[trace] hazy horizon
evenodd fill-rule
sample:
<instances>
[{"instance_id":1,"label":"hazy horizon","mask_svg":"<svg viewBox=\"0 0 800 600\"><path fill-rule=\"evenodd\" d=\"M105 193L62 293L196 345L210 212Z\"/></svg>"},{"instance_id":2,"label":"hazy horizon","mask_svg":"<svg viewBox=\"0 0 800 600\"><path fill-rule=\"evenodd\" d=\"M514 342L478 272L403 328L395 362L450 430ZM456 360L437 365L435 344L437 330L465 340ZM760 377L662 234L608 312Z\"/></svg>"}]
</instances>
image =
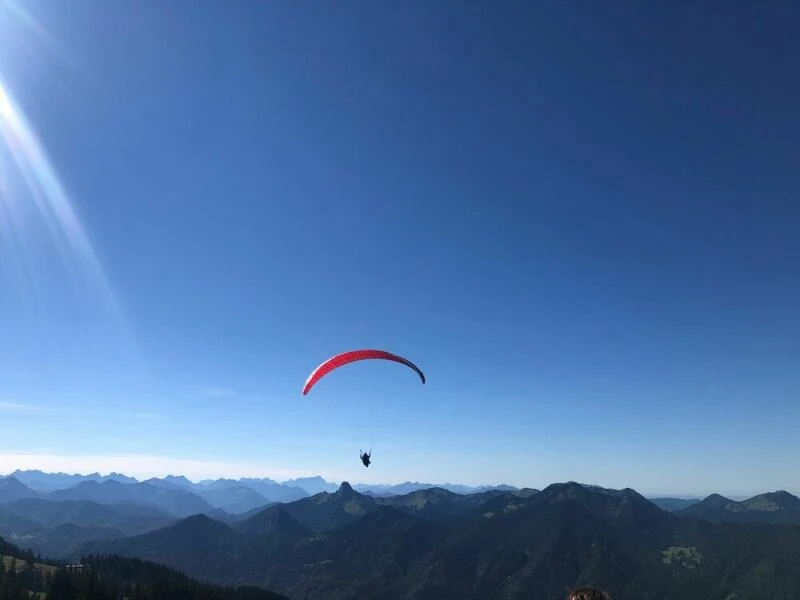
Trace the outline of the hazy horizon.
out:
<instances>
[{"instance_id":1,"label":"hazy horizon","mask_svg":"<svg viewBox=\"0 0 800 600\"><path fill-rule=\"evenodd\" d=\"M231 479L236 480L244 478L270 479L282 485L298 479L319 477L329 484L340 485L345 481L354 486L395 486L405 484L425 484L462 486L473 488L510 485L519 489L529 488L542 490L549 486L574 481L583 485L597 486L608 489L621 489L630 488L648 498L666 497L688 499L702 499L712 494L718 494L733 500L743 500L760 494L783 491L798 495L796 491L780 487L774 489L726 491L713 490L702 493L691 493L650 490L639 489L632 485L611 486L600 483L570 479L554 480L536 485L516 484L506 481L470 483L455 479L432 481L424 480L370 481L339 479L328 477L321 473L312 473L286 477L282 477L259 471L240 471L234 475L229 472L198 472L206 474L190 476L181 471L150 470L138 473L117 469L108 470L83 468L83 470L48 470L32 466L9 469L0 457L0 477L7 477L16 471L39 471L46 475L60 475L85 477L91 475L107 477L115 474L135 479L140 482L153 478L163 479L168 476L184 477L193 484L220 479ZM64 461L62 465L77 464Z\"/></svg>"}]
</instances>

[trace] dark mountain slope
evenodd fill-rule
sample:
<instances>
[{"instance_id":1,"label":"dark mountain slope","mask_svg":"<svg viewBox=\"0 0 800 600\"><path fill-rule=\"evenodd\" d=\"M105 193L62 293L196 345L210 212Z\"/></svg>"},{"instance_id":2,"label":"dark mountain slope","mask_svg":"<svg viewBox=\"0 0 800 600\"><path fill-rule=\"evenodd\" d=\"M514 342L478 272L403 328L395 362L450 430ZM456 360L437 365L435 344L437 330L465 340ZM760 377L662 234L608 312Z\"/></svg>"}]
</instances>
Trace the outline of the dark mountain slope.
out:
<instances>
[{"instance_id":1,"label":"dark mountain slope","mask_svg":"<svg viewBox=\"0 0 800 600\"><path fill-rule=\"evenodd\" d=\"M775 492L762 494L741 502L728 499L716 494L709 496L703 500L687 508L676 512L677 516L697 518L714 523L756 523L800 525L800 499L784 491Z\"/></svg>"},{"instance_id":2,"label":"dark mountain slope","mask_svg":"<svg viewBox=\"0 0 800 600\"><path fill-rule=\"evenodd\" d=\"M116 556L84 556L78 568L67 568L34 556L30 551L24 551L0 538L0 598L7 600L70 600L117 600L121 598L156 600L289 600L285 597L267 590L253 587L226 588L199 583L173 569L144 561Z\"/></svg>"},{"instance_id":3,"label":"dark mountain slope","mask_svg":"<svg viewBox=\"0 0 800 600\"><path fill-rule=\"evenodd\" d=\"M313 533L311 529L301 523L287 512L283 505L275 505L256 514L244 521L233 525L234 530L244 535L251 536L261 536L266 534L295 537L309 536Z\"/></svg>"},{"instance_id":4,"label":"dark mountain slope","mask_svg":"<svg viewBox=\"0 0 800 600\"><path fill-rule=\"evenodd\" d=\"M419 520L391 507L379 507L360 520L333 532L307 539L293 545L293 553L276 553L252 565L253 572L263 573L261 583L295 598L368 598L378 600L409 598L429 587L427 572L430 566L426 561L420 562L418 557L434 555L440 543L439 526L432 522Z\"/></svg>"},{"instance_id":5,"label":"dark mountain slope","mask_svg":"<svg viewBox=\"0 0 800 600\"><path fill-rule=\"evenodd\" d=\"M663 510L670 512L678 511L689 507L699 502L699 499L669 498L649 498L650 501Z\"/></svg>"},{"instance_id":6,"label":"dark mountain slope","mask_svg":"<svg viewBox=\"0 0 800 600\"><path fill-rule=\"evenodd\" d=\"M93 588L92 597L102 600L115 600L121 597L139 597L151 600L288 600L285 596L263 589L252 587L226 588L200 583L191 579L179 572L164 566L144 561L116 556L87 556L83 561L90 569L64 574L70 589L77 591Z\"/></svg>"},{"instance_id":7,"label":"dark mountain slope","mask_svg":"<svg viewBox=\"0 0 800 600\"><path fill-rule=\"evenodd\" d=\"M125 538L124 533L114 527L90 526L81 526L70 523L65 523L51 528L40 529L28 536L16 541L22 546L42 555L60 559L76 553L87 543L94 542L104 542Z\"/></svg>"},{"instance_id":8,"label":"dark mountain slope","mask_svg":"<svg viewBox=\"0 0 800 600\"><path fill-rule=\"evenodd\" d=\"M343 482L338 491L334 493L322 492L313 496L278 506L268 507L266 511L272 511L279 508L312 531L322 532L332 530L354 522L378 509L374 499L354 491L347 482ZM258 513L252 517L242 522L238 530L246 532L252 519L258 520Z\"/></svg>"},{"instance_id":9,"label":"dark mountain slope","mask_svg":"<svg viewBox=\"0 0 800 600\"><path fill-rule=\"evenodd\" d=\"M305 521L328 524L309 536L286 505L256 515L263 520L257 527L255 520L232 529L203 517L188 519L173 527L101 546L114 551L166 563L196 577L224 584L245 583L269 587L298 600L367 598L428 599L476 598L562 600L570 586L589 585L605 588L615 600L694 600L757 599L786 600L800 596L800 574L796 567L800 549L800 528L785 526L714 524L695 519L677 517L660 509L632 490L606 490L570 483L556 484L526 499L509 492L495 496L466 513L449 519L420 519L396 507L377 504L347 488L302 505ZM345 504L366 512L346 525L330 528L331 513L338 519Z\"/></svg>"},{"instance_id":10,"label":"dark mountain slope","mask_svg":"<svg viewBox=\"0 0 800 600\"><path fill-rule=\"evenodd\" d=\"M454 493L442 488L430 488L412 492L401 496L375 497L373 502L379 506L390 506L417 517L436 520L447 519L468 513L492 498L499 496L508 496L507 492L494 490L467 495Z\"/></svg>"},{"instance_id":11,"label":"dark mountain slope","mask_svg":"<svg viewBox=\"0 0 800 600\"><path fill-rule=\"evenodd\" d=\"M247 546L242 543L240 537L227 525L203 515L195 515L163 529L132 537L105 542L92 542L84 545L81 551L73 553L75 558L81 553L96 554L118 554L149 560L176 568L203 581L220 580L212 575L222 570L229 561L234 560L248 552Z\"/></svg>"}]
</instances>

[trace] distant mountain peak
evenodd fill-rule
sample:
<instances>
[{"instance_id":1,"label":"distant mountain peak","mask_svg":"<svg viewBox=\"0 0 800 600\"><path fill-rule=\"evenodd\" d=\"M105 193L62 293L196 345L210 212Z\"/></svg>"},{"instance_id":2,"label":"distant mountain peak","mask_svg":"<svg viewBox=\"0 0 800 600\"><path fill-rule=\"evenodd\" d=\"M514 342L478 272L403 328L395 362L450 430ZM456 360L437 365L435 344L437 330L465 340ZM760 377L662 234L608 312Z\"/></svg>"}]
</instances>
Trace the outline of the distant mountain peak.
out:
<instances>
[{"instance_id":1,"label":"distant mountain peak","mask_svg":"<svg viewBox=\"0 0 800 600\"><path fill-rule=\"evenodd\" d=\"M27 474L34 475L46 475L42 471L38 470L26 470L16 469L11 473L7 475L8 478L12 477L16 478L20 476L23 476ZM65 475L62 473L57 473L53 475Z\"/></svg>"},{"instance_id":2,"label":"distant mountain peak","mask_svg":"<svg viewBox=\"0 0 800 600\"><path fill-rule=\"evenodd\" d=\"M714 493L700 502L680 511L678 515L697 518L715 523L726 522L757 522L773 524L797 524L800 520L800 499L785 491L781 490L774 492L763 493L742 501L736 501Z\"/></svg>"},{"instance_id":3,"label":"distant mountain peak","mask_svg":"<svg viewBox=\"0 0 800 600\"><path fill-rule=\"evenodd\" d=\"M11 502L19 499L35 497L37 495L36 492L13 476L8 476L0 480L0 502Z\"/></svg>"},{"instance_id":4,"label":"distant mountain peak","mask_svg":"<svg viewBox=\"0 0 800 600\"><path fill-rule=\"evenodd\" d=\"M176 475L168 474L164 479L172 481L178 481L188 483L192 483L183 475Z\"/></svg>"},{"instance_id":5,"label":"distant mountain peak","mask_svg":"<svg viewBox=\"0 0 800 600\"><path fill-rule=\"evenodd\" d=\"M596 488L592 486L585 486L573 481L557 483L551 484L544 489L542 493L561 495L566 495L572 497L582 497L593 492L596 493L601 493L601 488Z\"/></svg>"},{"instance_id":6,"label":"distant mountain peak","mask_svg":"<svg viewBox=\"0 0 800 600\"><path fill-rule=\"evenodd\" d=\"M800 499L796 496L784 490L777 490L777 491L765 493L763 496L776 501L780 501L793 503L797 503Z\"/></svg>"},{"instance_id":7,"label":"distant mountain peak","mask_svg":"<svg viewBox=\"0 0 800 600\"><path fill-rule=\"evenodd\" d=\"M208 523L216 523L216 521L210 517L202 513L191 515L180 520L175 525L199 523L205 524Z\"/></svg>"},{"instance_id":8,"label":"distant mountain peak","mask_svg":"<svg viewBox=\"0 0 800 600\"><path fill-rule=\"evenodd\" d=\"M110 488L118 489L122 488L127 485L115 479L107 479L103 481L98 481L94 480L86 481L79 485L89 484L90 485L97 485L102 487L106 489L112 489ZM149 484L138 484L141 485L151 485Z\"/></svg>"},{"instance_id":9,"label":"distant mountain peak","mask_svg":"<svg viewBox=\"0 0 800 600\"><path fill-rule=\"evenodd\" d=\"M240 477L238 481L241 482L248 482L259 481L273 484L277 484L276 481L268 477L263 478L247 477Z\"/></svg>"},{"instance_id":10,"label":"distant mountain peak","mask_svg":"<svg viewBox=\"0 0 800 600\"><path fill-rule=\"evenodd\" d=\"M454 496L458 494L456 494L442 487L435 487L418 490L410 494L416 494L434 496Z\"/></svg>"},{"instance_id":11,"label":"distant mountain peak","mask_svg":"<svg viewBox=\"0 0 800 600\"><path fill-rule=\"evenodd\" d=\"M307 535L311 533L311 530L303 525L299 521L289 514L280 506L273 506L264 510L243 522L236 527L239 531L253 535L265 534L266 533L290 535Z\"/></svg>"},{"instance_id":12,"label":"distant mountain peak","mask_svg":"<svg viewBox=\"0 0 800 600\"><path fill-rule=\"evenodd\" d=\"M646 526L655 522L660 522L673 517L632 489L615 490L597 486L585 485L571 481L569 482L552 484L539 493L530 496L530 502L540 506L545 503L551 506L578 504L604 519L619 523L623 522L637 527ZM519 498L524 503L525 499Z\"/></svg>"},{"instance_id":13,"label":"distant mountain peak","mask_svg":"<svg viewBox=\"0 0 800 600\"><path fill-rule=\"evenodd\" d=\"M787 510L796 511L800 511L800 499L793 495L780 489L779 491L764 493L744 501L739 504L747 510L774 511L783 511Z\"/></svg>"},{"instance_id":14,"label":"distant mountain peak","mask_svg":"<svg viewBox=\"0 0 800 600\"><path fill-rule=\"evenodd\" d=\"M734 502L734 501L719 494L713 493L702 500L700 504L706 507L723 508L728 505Z\"/></svg>"},{"instance_id":15,"label":"distant mountain peak","mask_svg":"<svg viewBox=\"0 0 800 600\"><path fill-rule=\"evenodd\" d=\"M339 489L337 490L336 494L340 496L347 496L356 495L357 493L347 481L343 481L340 485Z\"/></svg>"}]
</instances>

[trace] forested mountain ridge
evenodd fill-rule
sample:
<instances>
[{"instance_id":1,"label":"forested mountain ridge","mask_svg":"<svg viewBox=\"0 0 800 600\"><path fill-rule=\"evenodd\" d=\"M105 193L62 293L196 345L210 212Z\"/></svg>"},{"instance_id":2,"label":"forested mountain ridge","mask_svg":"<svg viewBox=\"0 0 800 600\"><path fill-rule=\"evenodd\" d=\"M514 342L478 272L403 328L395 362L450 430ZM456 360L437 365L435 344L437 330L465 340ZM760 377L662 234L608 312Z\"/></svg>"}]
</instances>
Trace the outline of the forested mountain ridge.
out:
<instances>
[{"instance_id":1,"label":"forested mountain ridge","mask_svg":"<svg viewBox=\"0 0 800 600\"><path fill-rule=\"evenodd\" d=\"M121 598L129 600L289 600L284 596L256 587L227 588L197 582L169 567L131 558L116 556L86 556L80 563L70 564L45 560L19 548L0 537L0 600L114 600Z\"/></svg>"},{"instance_id":2,"label":"forested mountain ridge","mask_svg":"<svg viewBox=\"0 0 800 600\"><path fill-rule=\"evenodd\" d=\"M491 494L471 508L458 507L450 517L436 512L422 517L414 498L383 505L343 484L335 494L325 493L287 505L274 506L233 527L205 517L190 517L170 527L126 539L90 545L87 550L118 553L168 564L194 577L219 584L244 583L268 587L297 600L360 598L412 599L427 598L534 598L563 600L566 589L578 584L605 588L615 600L710 599L754 600L766 597L785 600L800 596L800 572L795 569L800 551L800 528L757 524L714 524L665 512L633 490L607 490L571 483L551 485L541 492L525 497L513 493ZM440 490L428 491L432 497L442 497Z\"/></svg>"}]
</instances>

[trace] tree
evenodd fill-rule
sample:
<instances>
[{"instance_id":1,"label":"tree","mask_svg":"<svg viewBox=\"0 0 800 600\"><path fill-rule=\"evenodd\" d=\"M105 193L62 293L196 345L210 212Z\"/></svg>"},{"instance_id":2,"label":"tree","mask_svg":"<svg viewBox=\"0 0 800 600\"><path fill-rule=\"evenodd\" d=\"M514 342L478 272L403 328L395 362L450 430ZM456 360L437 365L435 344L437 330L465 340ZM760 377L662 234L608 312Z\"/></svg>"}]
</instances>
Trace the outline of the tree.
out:
<instances>
[{"instance_id":1,"label":"tree","mask_svg":"<svg viewBox=\"0 0 800 600\"><path fill-rule=\"evenodd\" d=\"M46 590L47 600L77 600L77 591L70 576L64 568L60 568L52 578L50 587Z\"/></svg>"}]
</instances>

